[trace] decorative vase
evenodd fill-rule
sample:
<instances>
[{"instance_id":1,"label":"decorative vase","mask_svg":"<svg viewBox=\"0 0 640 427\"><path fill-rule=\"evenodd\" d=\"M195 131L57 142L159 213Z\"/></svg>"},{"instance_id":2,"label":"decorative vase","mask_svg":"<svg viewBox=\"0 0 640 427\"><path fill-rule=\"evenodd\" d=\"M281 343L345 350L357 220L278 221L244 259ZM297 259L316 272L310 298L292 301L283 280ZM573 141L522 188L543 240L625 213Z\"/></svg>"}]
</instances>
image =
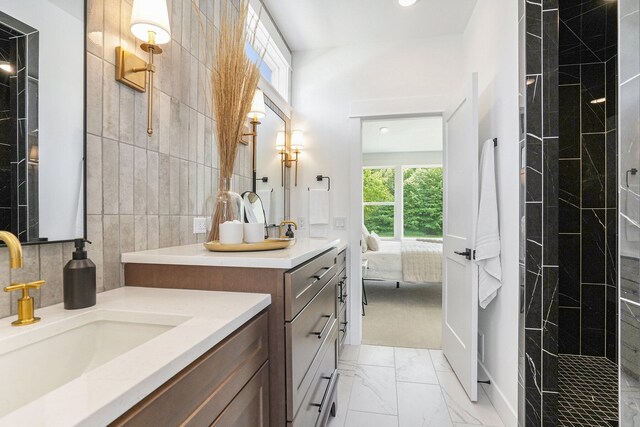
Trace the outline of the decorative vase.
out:
<instances>
[{"instance_id":1,"label":"decorative vase","mask_svg":"<svg viewBox=\"0 0 640 427\"><path fill-rule=\"evenodd\" d=\"M233 191L231 183L232 181L231 177L221 178L220 189L217 194L216 198L214 214L212 220L211 230L208 239L210 241L214 241L219 240L219 225L228 221L236 221L243 222L242 199L240 195Z\"/></svg>"}]
</instances>

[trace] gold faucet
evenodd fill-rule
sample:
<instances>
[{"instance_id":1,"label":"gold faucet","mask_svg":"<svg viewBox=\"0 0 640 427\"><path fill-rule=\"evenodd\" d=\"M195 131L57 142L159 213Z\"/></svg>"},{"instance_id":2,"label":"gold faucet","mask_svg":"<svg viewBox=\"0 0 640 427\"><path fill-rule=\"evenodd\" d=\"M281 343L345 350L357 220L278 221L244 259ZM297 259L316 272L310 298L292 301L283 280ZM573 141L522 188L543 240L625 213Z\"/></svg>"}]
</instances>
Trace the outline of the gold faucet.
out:
<instances>
[{"instance_id":1,"label":"gold faucet","mask_svg":"<svg viewBox=\"0 0 640 427\"><path fill-rule=\"evenodd\" d=\"M289 224L293 225L296 231L298 230L298 226L296 222L294 221L288 220L284 220L286 221L281 221L279 225L279 238L282 238L280 239L287 237L282 233L282 229L283 225Z\"/></svg>"},{"instance_id":2,"label":"gold faucet","mask_svg":"<svg viewBox=\"0 0 640 427\"><path fill-rule=\"evenodd\" d=\"M22 290L22 296L18 301L18 319L11 324L14 326L19 326L37 323L41 319L38 317L34 317L34 300L29 294L29 289L37 289L46 284L44 280L34 281L36 282L12 284L4 288L4 292L9 292ZM0 231L0 241L4 242L7 246L9 251L11 269L19 268L23 268L23 262L22 247L17 237L11 233L6 231Z\"/></svg>"}]
</instances>

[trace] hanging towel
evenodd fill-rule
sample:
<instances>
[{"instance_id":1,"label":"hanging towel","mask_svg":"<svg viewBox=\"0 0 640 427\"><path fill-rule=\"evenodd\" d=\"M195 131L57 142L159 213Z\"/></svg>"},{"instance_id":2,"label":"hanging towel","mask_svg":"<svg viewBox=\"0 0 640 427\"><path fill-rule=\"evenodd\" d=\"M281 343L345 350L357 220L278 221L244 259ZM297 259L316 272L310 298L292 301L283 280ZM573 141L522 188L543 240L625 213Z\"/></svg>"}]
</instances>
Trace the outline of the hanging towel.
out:
<instances>
[{"instance_id":1,"label":"hanging towel","mask_svg":"<svg viewBox=\"0 0 640 427\"><path fill-rule=\"evenodd\" d=\"M262 203L265 217L265 224L272 224L276 222L271 217L271 209L270 211L272 193L273 189L270 188L268 189L257 190L257 193Z\"/></svg>"},{"instance_id":2,"label":"hanging towel","mask_svg":"<svg viewBox=\"0 0 640 427\"><path fill-rule=\"evenodd\" d=\"M501 247L500 240L498 216L497 193L495 177L494 148L494 142L490 139L483 144L480 165L480 199L477 223L476 238L475 260L479 267L479 303L482 308L486 308L489 303L494 299L501 285L501 277L502 273L500 255Z\"/></svg>"},{"instance_id":3,"label":"hanging towel","mask_svg":"<svg viewBox=\"0 0 640 427\"><path fill-rule=\"evenodd\" d=\"M628 187L623 189L624 193L626 193L626 207L625 218L626 240L630 242L636 242L640 241L640 184L632 183Z\"/></svg>"},{"instance_id":4,"label":"hanging towel","mask_svg":"<svg viewBox=\"0 0 640 427\"><path fill-rule=\"evenodd\" d=\"M311 189L309 192L309 232L310 237L328 237L329 231L329 192L325 189Z\"/></svg>"}]
</instances>

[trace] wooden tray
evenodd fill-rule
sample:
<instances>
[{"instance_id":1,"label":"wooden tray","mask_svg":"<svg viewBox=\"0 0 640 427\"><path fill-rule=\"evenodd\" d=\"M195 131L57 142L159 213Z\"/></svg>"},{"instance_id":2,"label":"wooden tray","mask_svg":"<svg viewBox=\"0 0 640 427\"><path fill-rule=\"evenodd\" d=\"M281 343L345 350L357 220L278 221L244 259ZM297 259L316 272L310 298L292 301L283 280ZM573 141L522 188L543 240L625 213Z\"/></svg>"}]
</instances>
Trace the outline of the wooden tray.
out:
<instances>
[{"instance_id":1,"label":"wooden tray","mask_svg":"<svg viewBox=\"0 0 640 427\"><path fill-rule=\"evenodd\" d=\"M262 251L266 251L284 249L293 244L294 240L292 239L268 239L258 243L225 244L223 245L218 241L214 241L203 243L204 247L210 251L219 252L241 252Z\"/></svg>"}]
</instances>

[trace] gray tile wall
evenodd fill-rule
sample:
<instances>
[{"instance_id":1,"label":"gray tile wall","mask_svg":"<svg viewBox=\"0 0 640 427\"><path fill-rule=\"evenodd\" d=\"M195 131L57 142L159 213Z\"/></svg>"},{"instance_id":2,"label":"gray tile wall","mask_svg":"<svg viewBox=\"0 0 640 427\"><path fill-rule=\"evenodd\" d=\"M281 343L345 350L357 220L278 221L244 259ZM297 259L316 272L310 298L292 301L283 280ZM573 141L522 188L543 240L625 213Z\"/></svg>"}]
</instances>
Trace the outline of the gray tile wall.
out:
<instances>
[{"instance_id":1,"label":"gray tile wall","mask_svg":"<svg viewBox=\"0 0 640 427\"><path fill-rule=\"evenodd\" d=\"M165 53L155 58L157 68L154 97L154 134L148 138L146 133L147 94L137 92L115 81L115 47L120 45L130 50L135 50L140 57L147 57L129 31L132 0L87 0L87 222L89 245L89 256L97 266L97 284L99 292L122 286L123 278L119 255L124 252L202 242L207 236L191 234L194 216L211 216L218 185L218 164L214 132L215 127L208 95L211 57L211 34L219 25L220 2L233 0L168 0L173 40L162 47ZM73 245L66 243L24 247L25 265L23 269L10 271L7 248L0 248L0 280L2 284L26 280L45 279L47 283L35 296L37 308L62 302L62 271L73 250ZM251 188L251 146L240 145L232 189L241 192ZM0 292L0 318L16 313L15 296Z\"/></svg>"}]
</instances>

